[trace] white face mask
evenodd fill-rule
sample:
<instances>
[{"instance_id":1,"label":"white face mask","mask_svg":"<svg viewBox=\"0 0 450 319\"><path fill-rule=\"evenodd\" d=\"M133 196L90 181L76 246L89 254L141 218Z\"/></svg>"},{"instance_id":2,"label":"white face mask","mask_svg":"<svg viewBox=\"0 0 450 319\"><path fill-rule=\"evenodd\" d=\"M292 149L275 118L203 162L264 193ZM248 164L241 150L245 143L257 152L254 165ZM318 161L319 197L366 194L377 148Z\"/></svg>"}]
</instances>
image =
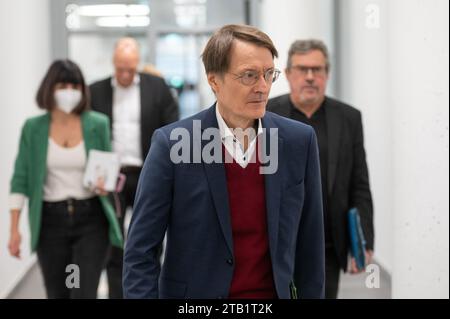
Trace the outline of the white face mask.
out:
<instances>
[{"instance_id":1,"label":"white face mask","mask_svg":"<svg viewBox=\"0 0 450 319\"><path fill-rule=\"evenodd\" d=\"M80 90L72 89L57 89L54 93L54 97L56 104L57 107L64 112L68 114L69 114L77 107L81 100L82 96L82 94Z\"/></svg>"}]
</instances>

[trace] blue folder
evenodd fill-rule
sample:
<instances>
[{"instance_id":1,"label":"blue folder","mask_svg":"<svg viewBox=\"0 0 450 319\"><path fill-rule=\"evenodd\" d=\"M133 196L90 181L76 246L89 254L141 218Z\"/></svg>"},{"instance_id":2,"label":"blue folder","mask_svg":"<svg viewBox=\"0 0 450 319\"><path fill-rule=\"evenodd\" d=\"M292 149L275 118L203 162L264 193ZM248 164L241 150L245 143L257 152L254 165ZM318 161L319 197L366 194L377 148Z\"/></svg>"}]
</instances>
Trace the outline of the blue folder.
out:
<instances>
[{"instance_id":1,"label":"blue folder","mask_svg":"<svg viewBox=\"0 0 450 319\"><path fill-rule=\"evenodd\" d=\"M365 268L365 253L366 243L362 229L360 219L359 212L357 208L351 208L348 213L348 228L350 241L351 251L352 256L355 258L357 268L361 270Z\"/></svg>"}]
</instances>

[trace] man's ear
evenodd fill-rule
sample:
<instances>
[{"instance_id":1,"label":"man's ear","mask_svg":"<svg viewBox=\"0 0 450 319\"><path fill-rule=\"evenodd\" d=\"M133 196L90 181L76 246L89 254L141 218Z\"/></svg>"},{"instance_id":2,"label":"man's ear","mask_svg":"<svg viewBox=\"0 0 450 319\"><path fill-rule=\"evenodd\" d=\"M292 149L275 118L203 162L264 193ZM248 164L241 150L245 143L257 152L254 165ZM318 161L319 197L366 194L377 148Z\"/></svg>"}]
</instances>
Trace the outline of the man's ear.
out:
<instances>
[{"instance_id":1,"label":"man's ear","mask_svg":"<svg viewBox=\"0 0 450 319\"><path fill-rule=\"evenodd\" d=\"M219 90L219 83L218 83L220 79L219 78L220 76L215 73L210 73L207 75L207 79L209 84L214 92L217 93Z\"/></svg>"}]
</instances>

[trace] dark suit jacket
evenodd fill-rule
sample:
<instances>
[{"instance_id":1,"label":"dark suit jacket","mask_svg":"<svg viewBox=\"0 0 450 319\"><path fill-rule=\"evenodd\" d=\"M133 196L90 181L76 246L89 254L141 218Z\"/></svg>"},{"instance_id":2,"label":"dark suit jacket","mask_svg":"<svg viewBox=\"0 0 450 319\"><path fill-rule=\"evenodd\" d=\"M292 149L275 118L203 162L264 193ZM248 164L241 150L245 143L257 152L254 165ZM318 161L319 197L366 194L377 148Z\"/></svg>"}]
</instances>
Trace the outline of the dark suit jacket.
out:
<instances>
[{"instance_id":1,"label":"dark suit jacket","mask_svg":"<svg viewBox=\"0 0 450 319\"><path fill-rule=\"evenodd\" d=\"M155 76L140 73L141 117L141 147L143 159L145 159L150 147L151 136L156 129L170 123L177 121L179 116L178 107L168 87L165 83L163 79ZM111 126L113 122L113 113L112 109L113 99L113 88L111 84L111 77L92 84L90 87L91 97L91 103L92 109L105 114L110 118Z\"/></svg>"},{"instance_id":2,"label":"dark suit jacket","mask_svg":"<svg viewBox=\"0 0 450 319\"><path fill-rule=\"evenodd\" d=\"M233 259L233 246L231 222L224 163L173 163L170 157L171 147L180 142L169 137L175 128L181 128L203 148L210 141L200 141L200 137L193 133L193 120L201 120L201 131L208 133L207 128L217 128L217 150L222 150L214 106L189 118L156 130L153 139L151 148L141 173L124 255L124 267L123 278L124 296L128 298L215 298L228 296L233 274L234 264L226 262ZM324 237L321 186L317 145L315 133L311 127L267 112L261 122L265 129L278 128L278 135L273 131L264 133L267 138L271 134L278 144L278 168L275 174L265 174L265 182L268 236L275 288L279 298L290 298L289 284L294 281L300 298L323 298L324 286ZM164 262L161 269L158 260L158 248L167 229L167 242ZM190 158L195 150L194 144L189 142Z\"/></svg>"},{"instance_id":3,"label":"dark suit jacket","mask_svg":"<svg viewBox=\"0 0 450 319\"><path fill-rule=\"evenodd\" d=\"M331 98L326 97L321 107L325 108L327 125L328 147L328 195L328 208L331 219L332 238L342 267L346 271L349 246L349 238L347 228L347 212L352 206L359 209L363 231L367 242L367 249L373 250L374 242L373 217L373 209L364 144L361 113L357 109ZM268 106L268 110L286 117L290 117L291 107L289 94L270 99Z\"/></svg>"}]
</instances>

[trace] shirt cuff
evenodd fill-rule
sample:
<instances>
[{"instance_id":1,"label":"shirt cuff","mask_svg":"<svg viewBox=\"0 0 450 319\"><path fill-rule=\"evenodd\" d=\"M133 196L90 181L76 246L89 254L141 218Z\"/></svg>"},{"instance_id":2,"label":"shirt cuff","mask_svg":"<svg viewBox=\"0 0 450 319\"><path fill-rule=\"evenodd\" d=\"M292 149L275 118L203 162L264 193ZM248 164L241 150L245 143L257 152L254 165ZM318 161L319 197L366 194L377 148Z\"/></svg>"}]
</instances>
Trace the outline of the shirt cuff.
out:
<instances>
[{"instance_id":1,"label":"shirt cuff","mask_svg":"<svg viewBox=\"0 0 450 319\"><path fill-rule=\"evenodd\" d=\"M10 210L22 210L26 197L25 195L18 193L13 193L9 195L9 206Z\"/></svg>"}]
</instances>

